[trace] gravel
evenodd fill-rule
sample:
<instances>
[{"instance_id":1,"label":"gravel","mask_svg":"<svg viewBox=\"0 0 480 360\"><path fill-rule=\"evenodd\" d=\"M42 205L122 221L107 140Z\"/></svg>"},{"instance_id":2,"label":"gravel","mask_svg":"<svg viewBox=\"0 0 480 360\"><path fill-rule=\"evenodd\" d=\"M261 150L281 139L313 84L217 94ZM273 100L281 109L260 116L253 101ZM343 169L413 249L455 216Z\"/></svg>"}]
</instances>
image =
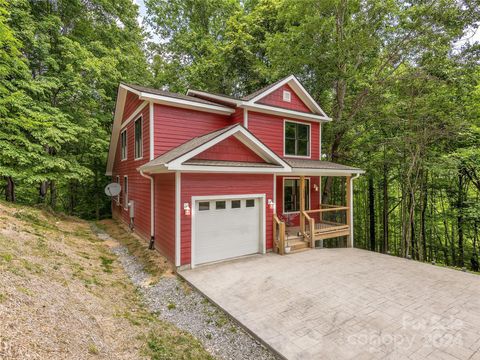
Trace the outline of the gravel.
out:
<instances>
[{"instance_id":1,"label":"gravel","mask_svg":"<svg viewBox=\"0 0 480 360\"><path fill-rule=\"evenodd\" d=\"M222 311L194 289L190 287L176 276L163 277L155 284L148 283L151 276L144 271L142 266L128 251L126 247L119 245L111 250L117 257L133 283L139 291L145 304L151 312L156 314L160 319L167 321L181 329L190 333L202 342L203 346L217 359L234 360L242 359L271 360L278 359L278 357L261 344ZM94 226L93 229L102 240L111 240L110 236Z\"/></svg>"}]
</instances>

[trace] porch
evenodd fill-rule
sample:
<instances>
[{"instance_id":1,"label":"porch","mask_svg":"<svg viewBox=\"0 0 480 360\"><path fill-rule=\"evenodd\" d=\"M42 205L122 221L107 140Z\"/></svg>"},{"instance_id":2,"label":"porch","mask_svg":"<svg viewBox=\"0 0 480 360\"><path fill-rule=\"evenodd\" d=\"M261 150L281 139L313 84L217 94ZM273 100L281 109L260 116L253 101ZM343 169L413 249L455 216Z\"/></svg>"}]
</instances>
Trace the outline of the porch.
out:
<instances>
[{"instance_id":1,"label":"porch","mask_svg":"<svg viewBox=\"0 0 480 360\"><path fill-rule=\"evenodd\" d=\"M297 192L299 199L298 225L288 216L292 213L274 213L273 218L273 250L281 255L292 252L300 251L308 248L323 247L326 239L343 238L338 244L342 244L338 247L353 247L352 220L353 197L352 176L337 176L336 178L341 179L344 191L343 204L326 204L322 203L320 189L322 180L319 176L319 185L314 184L314 187L320 192L318 204L312 201L312 197L309 192L309 187L311 187L311 178L306 173L297 177L299 181L299 189ZM283 188L281 201L285 203L287 196L287 192ZM277 207L283 210L285 206Z\"/></svg>"}]
</instances>

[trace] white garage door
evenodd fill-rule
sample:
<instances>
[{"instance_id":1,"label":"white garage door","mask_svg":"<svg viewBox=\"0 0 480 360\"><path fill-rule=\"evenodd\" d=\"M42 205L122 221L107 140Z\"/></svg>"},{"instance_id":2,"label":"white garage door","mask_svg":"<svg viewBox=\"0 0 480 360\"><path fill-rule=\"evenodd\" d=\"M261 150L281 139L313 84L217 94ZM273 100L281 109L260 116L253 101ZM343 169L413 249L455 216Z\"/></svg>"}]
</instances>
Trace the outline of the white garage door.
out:
<instances>
[{"instance_id":1,"label":"white garage door","mask_svg":"<svg viewBox=\"0 0 480 360\"><path fill-rule=\"evenodd\" d=\"M193 258L194 265L226 259L261 252L261 215L260 208L262 202L260 198L246 198L238 199L232 198L230 199L202 200L195 203L195 221L194 230L195 236L193 250L194 260Z\"/></svg>"}]
</instances>

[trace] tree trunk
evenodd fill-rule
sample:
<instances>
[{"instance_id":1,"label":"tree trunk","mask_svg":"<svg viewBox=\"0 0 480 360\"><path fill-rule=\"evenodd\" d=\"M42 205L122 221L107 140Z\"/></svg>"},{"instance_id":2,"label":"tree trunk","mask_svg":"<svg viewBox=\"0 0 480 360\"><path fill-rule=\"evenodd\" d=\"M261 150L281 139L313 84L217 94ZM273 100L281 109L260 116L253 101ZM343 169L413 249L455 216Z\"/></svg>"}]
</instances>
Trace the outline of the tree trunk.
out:
<instances>
[{"instance_id":1,"label":"tree trunk","mask_svg":"<svg viewBox=\"0 0 480 360\"><path fill-rule=\"evenodd\" d=\"M479 271L479 265L477 249L478 237L478 221L474 220L474 228L473 245L471 261L471 266L473 271Z\"/></svg>"},{"instance_id":2,"label":"tree trunk","mask_svg":"<svg viewBox=\"0 0 480 360\"><path fill-rule=\"evenodd\" d=\"M53 210L55 210L56 206L57 198L57 190L55 181L51 180L53 181L50 181L50 205Z\"/></svg>"},{"instance_id":3,"label":"tree trunk","mask_svg":"<svg viewBox=\"0 0 480 360\"><path fill-rule=\"evenodd\" d=\"M375 198L374 187L373 176L369 174L368 183L369 205L369 215L370 243L370 250L374 251L376 250L375 227L375 202L374 204Z\"/></svg>"},{"instance_id":4,"label":"tree trunk","mask_svg":"<svg viewBox=\"0 0 480 360\"><path fill-rule=\"evenodd\" d=\"M6 177L6 184L5 197L6 201L12 202L16 202L16 198L15 185L13 178L11 176L7 176L9 177Z\"/></svg>"},{"instance_id":5,"label":"tree trunk","mask_svg":"<svg viewBox=\"0 0 480 360\"><path fill-rule=\"evenodd\" d=\"M427 258L427 253L426 230L426 212L428 204L428 193L426 184L427 180L427 174L422 179L422 185L421 187L423 195L422 200L423 200L421 204L420 231L421 240L422 248L421 256L420 260L425 261Z\"/></svg>"},{"instance_id":6,"label":"tree trunk","mask_svg":"<svg viewBox=\"0 0 480 360\"><path fill-rule=\"evenodd\" d=\"M386 165L384 161L383 174L383 184L382 182L383 190L383 246L383 251L384 253L389 251L389 208L388 185L388 170Z\"/></svg>"},{"instance_id":7,"label":"tree trunk","mask_svg":"<svg viewBox=\"0 0 480 360\"><path fill-rule=\"evenodd\" d=\"M39 203L45 203L45 201L48 189L49 184L48 181L42 181L39 186Z\"/></svg>"}]
</instances>

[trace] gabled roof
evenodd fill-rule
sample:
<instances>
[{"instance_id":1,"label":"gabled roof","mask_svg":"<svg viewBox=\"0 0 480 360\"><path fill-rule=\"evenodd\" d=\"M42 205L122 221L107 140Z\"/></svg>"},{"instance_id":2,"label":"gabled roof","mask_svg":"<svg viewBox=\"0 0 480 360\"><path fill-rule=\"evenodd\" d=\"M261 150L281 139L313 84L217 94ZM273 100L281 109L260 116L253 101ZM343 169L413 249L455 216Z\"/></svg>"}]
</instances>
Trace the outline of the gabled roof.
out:
<instances>
[{"instance_id":1,"label":"gabled roof","mask_svg":"<svg viewBox=\"0 0 480 360\"><path fill-rule=\"evenodd\" d=\"M170 150L149 162L139 167L138 170L150 173L155 173L169 171L193 171L197 170L208 171L215 171L236 172L240 171L257 172L290 172L291 168L284 160L277 155L240 124L235 124L206 134L192 139ZM234 136L248 147L265 161L264 163L241 162L237 161L207 160L192 159L197 155L208 149L218 143L226 139L231 136Z\"/></svg>"},{"instance_id":2,"label":"gabled roof","mask_svg":"<svg viewBox=\"0 0 480 360\"><path fill-rule=\"evenodd\" d=\"M187 95L192 97L196 97L201 99L218 103L223 105L239 107L272 114L292 117L306 120L327 121L331 121L331 117L330 119L294 75L289 75L250 94L240 98L197 90L188 90ZM272 105L262 104L258 102L260 100L281 87L287 84L311 111L311 113L288 109Z\"/></svg>"}]
</instances>

